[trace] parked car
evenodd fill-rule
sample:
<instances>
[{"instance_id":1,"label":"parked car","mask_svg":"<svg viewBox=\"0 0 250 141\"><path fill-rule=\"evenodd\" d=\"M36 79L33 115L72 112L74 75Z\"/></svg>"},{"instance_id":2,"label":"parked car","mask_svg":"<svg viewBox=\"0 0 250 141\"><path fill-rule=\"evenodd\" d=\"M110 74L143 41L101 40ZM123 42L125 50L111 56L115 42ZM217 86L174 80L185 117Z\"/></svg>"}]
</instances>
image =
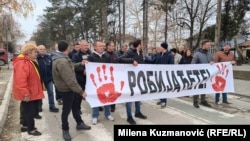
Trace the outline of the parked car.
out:
<instances>
[{"instance_id":1,"label":"parked car","mask_svg":"<svg viewBox=\"0 0 250 141\"><path fill-rule=\"evenodd\" d=\"M1 47L0 52L0 66L2 66L8 63L8 54L6 49L2 49Z\"/></svg>"}]
</instances>

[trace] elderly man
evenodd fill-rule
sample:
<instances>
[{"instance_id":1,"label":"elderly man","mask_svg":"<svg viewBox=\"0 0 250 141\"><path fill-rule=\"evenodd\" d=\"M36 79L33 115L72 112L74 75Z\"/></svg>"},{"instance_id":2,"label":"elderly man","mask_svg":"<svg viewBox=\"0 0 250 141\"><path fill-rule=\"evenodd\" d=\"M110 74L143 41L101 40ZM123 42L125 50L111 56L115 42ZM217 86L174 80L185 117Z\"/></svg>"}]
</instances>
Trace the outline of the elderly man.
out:
<instances>
[{"instance_id":1,"label":"elderly man","mask_svg":"<svg viewBox=\"0 0 250 141\"><path fill-rule=\"evenodd\" d=\"M59 109L55 107L54 96L53 87L52 70L52 61L51 56L46 53L46 49L44 45L39 45L38 48L38 52L37 59L39 66L40 71L39 72L42 80L44 84L47 91L48 96L49 106L50 112L58 112L59 110Z\"/></svg>"}]
</instances>

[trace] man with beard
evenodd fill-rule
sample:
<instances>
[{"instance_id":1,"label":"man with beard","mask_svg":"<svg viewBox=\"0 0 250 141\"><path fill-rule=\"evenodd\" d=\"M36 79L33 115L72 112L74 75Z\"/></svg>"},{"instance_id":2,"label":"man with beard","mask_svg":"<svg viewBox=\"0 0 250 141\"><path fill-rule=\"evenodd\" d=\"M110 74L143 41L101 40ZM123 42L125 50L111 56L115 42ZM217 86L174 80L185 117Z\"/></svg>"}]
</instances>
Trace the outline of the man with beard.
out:
<instances>
[{"instance_id":1,"label":"man with beard","mask_svg":"<svg viewBox=\"0 0 250 141\"><path fill-rule=\"evenodd\" d=\"M230 63L234 65L235 64L234 55L231 51L230 53L231 45L229 43L225 43L222 50L217 52L216 53L214 56L214 61L217 62L232 62ZM223 92L222 93L222 103L227 104L232 104L228 102L227 97L227 93ZM220 95L220 93L216 93L215 98L215 104L217 104L218 106Z\"/></svg>"},{"instance_id":2,"label":"man with beard","mask_svg":"<svg viewBox=\"0 0 250 141\"><path fill-rule=\"evenodd\" d=\"M206 40L202 42L202 47L198 49L198 51L194 54L191 64L208 64L208 63L212 64L214 63L213 61L213 57L209 51L211 46L210 41ZM205 94L201 94L201 99L200 104L207 107L211 107L211 105L207 102L206 97L206 95ZM193 98L193 105L195 108L199 108L198 99L199 101L199 95L194 95Z\"/></svg>"}]
</instances>

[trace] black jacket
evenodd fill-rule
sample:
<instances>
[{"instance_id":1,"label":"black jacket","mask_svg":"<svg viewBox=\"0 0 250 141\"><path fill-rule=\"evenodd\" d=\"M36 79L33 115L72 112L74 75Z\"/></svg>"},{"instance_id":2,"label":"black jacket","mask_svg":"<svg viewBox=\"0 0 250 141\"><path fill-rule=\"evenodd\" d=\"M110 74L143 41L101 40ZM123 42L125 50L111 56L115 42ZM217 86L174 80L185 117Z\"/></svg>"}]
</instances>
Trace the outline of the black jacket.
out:
<instances>
[{"instance_id":1,"label":"black jacket","mask_svg":"<svg viewBox=\"0 0 250 141\"><path fill-rule=\"evenodd\" d=\"M76 67L75 68L76 77L78 84L83 88L81 89L85 90L86 79L86 75L84 74L85 68L85 66L81 66L83 65ZM84 58L85 59L87 60L89 55L90 55L90 53L92 52L88 51L84 53L80 51L76 52L72 57L72 62L75 63L81 62Z\"/></svg>"},{"instance_id":2,"label":"black jacket","mask_svg":"<svg viewBox=\"0 0 250 141\"><path fill-rule=\"evenodd\" d=\"M134 60L135 61L136 61L140 64L144 63L143 55L142 52L138 52L140 53L138 55L136 48L129 48L127 51L118 58L118 62L121 63L132 64Z\"/></svg>"},{"instance_id":3,"label":"black jacket","mask_svg":"<svg viewBox=\"0 0 250 141\"><path fill-rule=\"evenodd\" d=\"M109 63L110 59L110 56L108 55L104 52L101 54L96 53L98 52L93 51L88 57L88 61L91 62L96 62L105 63Z\"/></svg>"},{"instance_id":4,"label":"black jacket","mask_svg":"<svg viewBox=\"0 0 250 141\"><path fill-rule=\"evenodd\" d=\"M118 60L118 54L115 52L110 52L106 51L105 53L108 57L110 60L109 59L108 63L118 63L117 58Z\"/></svg>"}]
</instances>

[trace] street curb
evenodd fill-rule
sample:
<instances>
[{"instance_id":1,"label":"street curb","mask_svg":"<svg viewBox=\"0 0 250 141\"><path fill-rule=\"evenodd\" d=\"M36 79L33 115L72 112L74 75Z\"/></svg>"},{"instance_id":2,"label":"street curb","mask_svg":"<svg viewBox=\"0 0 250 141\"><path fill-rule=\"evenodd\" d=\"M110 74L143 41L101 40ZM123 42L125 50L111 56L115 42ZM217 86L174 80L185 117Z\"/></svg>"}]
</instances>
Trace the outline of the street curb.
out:
<instances>
[{"instance_id":1,"label":"street curb","mask_svg":"<svg viewBox=\"0 0 250 141\"><path fill-rule=\"evenodd\" d=\"M7 85L5 93L3 98L2 103L0 106L0 132L1 134L3 129L8 113L9 103L10 101L12 88L13 80L13 73L12 73Z\"/></svg>"}]
</instances>

